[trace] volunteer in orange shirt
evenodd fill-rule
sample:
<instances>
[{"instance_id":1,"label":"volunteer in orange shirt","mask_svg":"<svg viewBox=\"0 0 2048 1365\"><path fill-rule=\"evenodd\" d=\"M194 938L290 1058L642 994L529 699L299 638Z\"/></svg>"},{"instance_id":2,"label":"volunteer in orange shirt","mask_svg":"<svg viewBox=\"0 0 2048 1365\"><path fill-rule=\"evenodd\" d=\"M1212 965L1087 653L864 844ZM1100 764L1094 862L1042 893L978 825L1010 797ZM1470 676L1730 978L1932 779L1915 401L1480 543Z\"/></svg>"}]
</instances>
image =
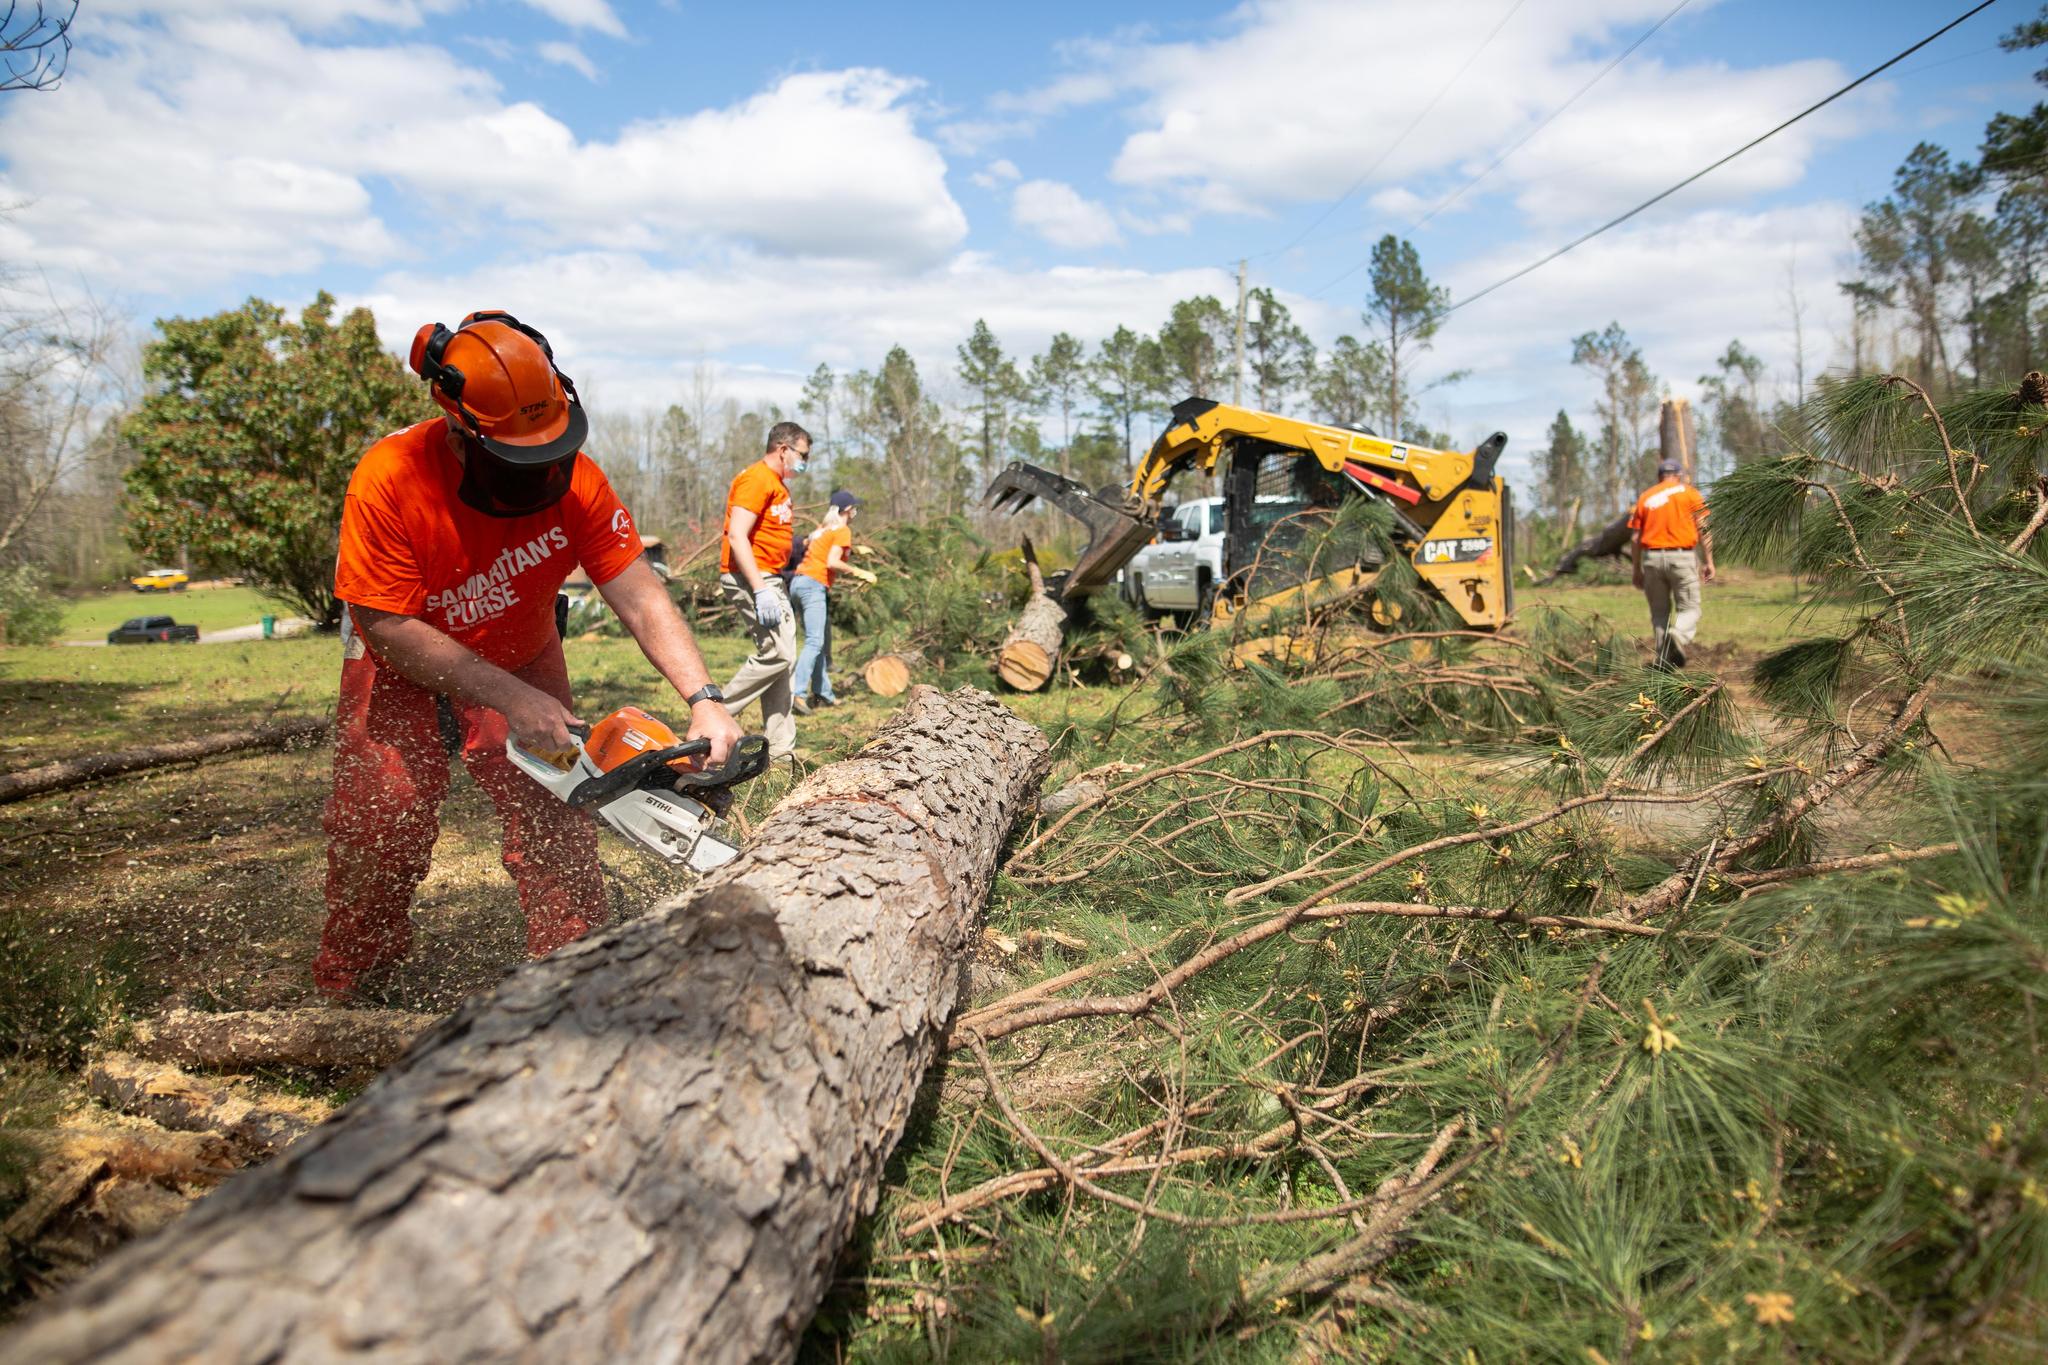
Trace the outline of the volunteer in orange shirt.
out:
<instances>
[{"instance_id":1,"label":"volunteer in orange shirt","mask_svg":"<svg viewBox=\"0 0 2048 1365\"><path fill-rule=\"evenodd\" d=\"M1647 594L1653 630L1653 667L1682 668L1701 620L1702 584L1716 578L1710 536L1706 530L1707 505L1698 490L1684 481L1679 461L1665 459L1658 466L1659 482L1643 493L1629 516L1635 586Z\"/></svg>"},{"instance_id":2,"label":"volunteer in orange shirt","mask_svg":"<svg viewBox=\"0 0 2048 1365\"><path fill-rule=\"evenodd\" d=\"M754 651L725 687L726 702L735 714L758 698L763 712L762 732L768 740L771 758L791 754L795 741L791 679L796 650L796 626L787 587L781 577L794 539L794 516L787 481L806 467L812 437L795 422L780 422L769 431L763 458L742 470L731 482L725 509L720 581L723 595L745 621L753 637Z\"/></svg>"},{"instance_id":3,"label":"volunteer in orange shirt","mask_svg":"<svg viewBox=\"0 0 2048 1365\"><path fill-rule=\"evenodd\" d=\"M801 712L808 703L828 707L838 704L829 679L829 591L838 572L845 572L873 583L875 575L850 565L852 536L849 525L859 505L859 499L847 489L833 491L826 515L808 541L805 555L790 581L790 594L803 626L803 646L797 658L794 676L795 705Z\"/></svg>"},{"instance_id":4,"label":"volunteer in orange shirt","mask_svg":"<svg viewBox=\"0 0 2048 1365\"><path fill-rule=\"evenodd\" d=\"M689 705L688 736L711 741L710 763L720 763L740 734L667 592L645 561L632 518L582 448L589 424L544 337L503 312L472 313L455 332L435 323L419 329L409 360L447 414L380 439L356 465L345 498L335 584L345 610L333 787L322 818L328 840L325 925L313 975L322 991L345 998L410 950L409 899L427 872L450 772L437 721L437 693L451 700L465 766L496 807L503 824L503 863L516 882L531 955L541 956L603 924L606 909L594 824L514 768L505 753L508 733L536 751L568 749L576 719L554 609L557 589L579 562L654 665Z\"/></svg>"}]
</instances>

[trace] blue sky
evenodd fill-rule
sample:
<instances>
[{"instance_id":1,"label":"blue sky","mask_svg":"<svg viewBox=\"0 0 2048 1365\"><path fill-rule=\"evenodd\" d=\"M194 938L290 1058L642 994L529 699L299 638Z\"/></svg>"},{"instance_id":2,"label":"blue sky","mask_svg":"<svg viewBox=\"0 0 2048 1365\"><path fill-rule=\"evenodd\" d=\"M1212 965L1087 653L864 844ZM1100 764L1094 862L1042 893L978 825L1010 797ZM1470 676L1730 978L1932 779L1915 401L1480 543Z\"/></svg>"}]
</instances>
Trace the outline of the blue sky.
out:
<instances>
[{"instance_id":1,"label":"blue sky","mask_svg":"<svg viewBox=\"0 0 2048 1365\"><path fill-rule=\"evenodd\" d=\"M84 0L70 75L58 92L0 96L1 251L61 293L87 286L143 319L224 308L253 293L295 305L321 287L372 306L395 349L420 321L507 306L546 330L595 404L622 411L659 406L709 382L740 399L790 401L812 365L870 366L901 340L944 392L954 345L983 316L1013 349L1030 352L1061 328L1092 342L1120 322L1152 331L1176 297L1229 290L1238 257L1294 307L1320 344L1355 326L1365 251L1386 230L1413 237L1431 273L1463 295L1688 173L1960 13L1967 5L1696 0L1450 210L1415 222L1672 9L1677 0L1330 0L1164 8L1119 3L951 6L629 4L605 0ZM1568 366L1569 337L1619 319L1674 391L1684 394L1737 335L1790 381L1796 299L1809 374L1836 356L1855 214L1923 137L1968 155L1992 111L2031 106L2036 55L1999 53L1996 39L2036 7L2004 0L1874 84L1618 231L1454 317L1424 369L1473 371L1425 400L1427 416L1468 444L1505 427L1515 470L1558 406L1584 412L1591 383Z\"/></svg>"}]
</instances>

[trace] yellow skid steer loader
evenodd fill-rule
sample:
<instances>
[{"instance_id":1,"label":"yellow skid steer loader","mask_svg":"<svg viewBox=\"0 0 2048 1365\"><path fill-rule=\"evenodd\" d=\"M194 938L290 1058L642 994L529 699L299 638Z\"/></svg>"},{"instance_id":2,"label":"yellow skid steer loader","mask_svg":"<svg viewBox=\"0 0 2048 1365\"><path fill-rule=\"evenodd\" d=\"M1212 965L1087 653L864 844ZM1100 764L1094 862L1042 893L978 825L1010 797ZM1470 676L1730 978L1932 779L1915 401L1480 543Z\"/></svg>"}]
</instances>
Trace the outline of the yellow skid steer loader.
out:
<instances>
[{"instance_id":1,"label":"yellow skid steer loader","mask_svg":"<svg viewBox=\"0 0 2048 1365\"><path fill-rule=\"evenodd\" d=\"M1173 408L1170 424L1137 468L1128 490L1110 488L1093 495L1080 483L1027 463L1013 463L997 476L986 494L992 505L1015 512L1040 498L1087 524L1092 536L1070 571L1047 582L1049 590L1069 604L1102 590L1160 530L1165 494L1176 477L1190 470L1219 479L1226 517L1220 578L1211 585L1204 616L1223 622L1367 591L1384 567L1376 550L1355 554L1347 561L1311 533L1318 524L1329 525L1348 500L1367 498L1387 505L1395 548L1409 557L1418 576L1472 628L1497 629L1511 621L1513 513L1510 489L1495 472L1507 436L1497 432L1470 452L1442 451L1384 439L1362 430L1312 423L1191 397Z\"/></svg>"}]
</instances>

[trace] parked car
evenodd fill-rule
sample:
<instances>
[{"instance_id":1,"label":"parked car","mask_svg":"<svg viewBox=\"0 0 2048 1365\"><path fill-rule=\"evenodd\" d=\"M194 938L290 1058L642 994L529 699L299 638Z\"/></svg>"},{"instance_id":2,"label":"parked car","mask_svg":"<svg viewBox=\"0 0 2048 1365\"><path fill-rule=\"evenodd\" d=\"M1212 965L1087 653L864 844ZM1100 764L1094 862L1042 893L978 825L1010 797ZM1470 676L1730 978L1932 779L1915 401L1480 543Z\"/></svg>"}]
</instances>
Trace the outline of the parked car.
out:
<instances>
[{"instance_id":1,"label":"parked car","mask_svg":"<svg viewBox=\"0 0 2048 1365\"><path fill-rule=\"evenodd\" d=\"M159 615L131 618L109 633L107 640L108 645L125 644L143 644L161 642L198 642L200 629L195 625L179 625L172 617Z\"/></svg>"},{"instance_id":2,"label":"parked car","mask_svg":"<svg viewBox=\"0 0 2048 1365\"><path fill-rule=\"evenodd\" d=\"M1162 518L1160 539L1140 550L1125 569L1125 591L1132 604L1153 613L1201 614L1208 610L1216 583L1221 579L1224 538L1224 501L1220 498L1200 498L1181 503Z\"/></svg>"},{"instance_id":3,"label":"parked car","mask_svg":"<svg viewBox=\"0 0 2048 1365\"><path fill-rule=\"evenodd\" d=\"M138 592L167 591L185 591L189 584L189 575L183 570L172 568L152 568L145 573L131 578L131 588Z\"/></svg>"}]
</instances>

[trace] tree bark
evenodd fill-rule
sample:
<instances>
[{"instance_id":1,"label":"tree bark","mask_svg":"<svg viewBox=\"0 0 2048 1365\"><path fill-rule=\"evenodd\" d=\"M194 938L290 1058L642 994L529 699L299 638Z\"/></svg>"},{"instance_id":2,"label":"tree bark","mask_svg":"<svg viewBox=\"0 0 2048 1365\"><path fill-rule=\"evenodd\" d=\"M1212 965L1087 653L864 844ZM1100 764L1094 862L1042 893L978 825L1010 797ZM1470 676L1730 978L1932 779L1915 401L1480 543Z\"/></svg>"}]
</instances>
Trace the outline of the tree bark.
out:
<instances>
[{"instance_id":1,"label":"tree bark","mask_svg":"<svg viewBox=\"0 0 2048 1365\"><path fill-rule=\"evenodd\" d=\"M223 732L197 738L78 757L0 775L0 805L141 770L249 751L281 749L325 737L332 723L325 717L281 722L251 730Z\"/></svg>"},{"instance_id":2,"label":"tree bark","mask_svg":"<svg viewBox=\"0 0 2048 1365\"><path fill-rule=\"evenodd\" d=\"M1064 607L1046 592L1042 574L1027 539L1025 548L1031 595L997 653L997 672L1005 683L1018 691L1035 691L1043 687L1052 674L1063 637L1066 614Z\"/></svg>"},{"instance_id":3,"label":"tree bark","mask_svg":"<svg viewBox=\"0 0 2048 1365\"><path fill-rule=\"evenodd\" d=\"M485 1360L788 1361L860 1216L877 1199L884 1169L950 1014L1009 825L1031 800L1049 759L1045 736L981 692L920 689L859 756L816 771L770 812L749 849L688 896L519 970L433 1030L353 1104L270 1165L229 1182L173 1230L120 1254L0 1347L0 1356L41 1361Z\"/></svg>"},{"instance_id":4,"label":"tree bark","mask_svg":"<svg viewBox=\"0 0 2048 1365\"><path fill-rule=\"evenodd\" d=\"M134 1053L150 1060L215 1070L243 1070L260 1066L278 1066L382 1070L401 1057L407 1046L440 1016L393 1010L322 1008L211 1013L177 1008L135 1025Z\"/></svg>"}]
</instances>

